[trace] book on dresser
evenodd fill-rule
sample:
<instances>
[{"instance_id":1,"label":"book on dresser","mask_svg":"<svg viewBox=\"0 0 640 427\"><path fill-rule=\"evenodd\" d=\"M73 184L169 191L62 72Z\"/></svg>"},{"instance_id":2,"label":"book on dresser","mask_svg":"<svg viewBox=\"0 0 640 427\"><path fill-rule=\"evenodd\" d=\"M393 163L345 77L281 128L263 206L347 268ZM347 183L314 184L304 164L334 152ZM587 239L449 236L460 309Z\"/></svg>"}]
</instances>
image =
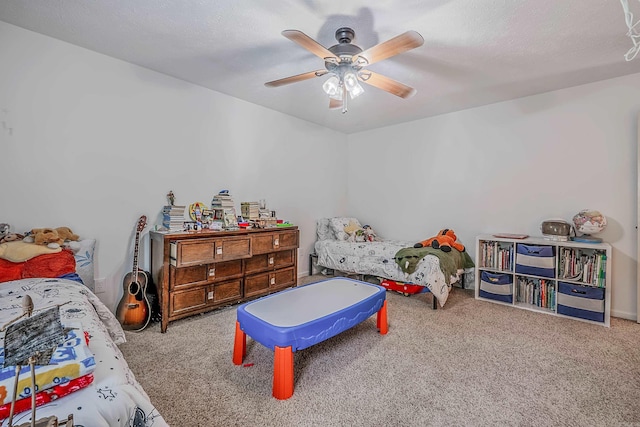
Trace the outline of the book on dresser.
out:
<instances>
[{"instance_id":1,"label":"book on dresser","mask_svg":"<svg viewBox=\"0 0 640 427\"><path fill-rule=\"evenodd\" d=\"M498 237L494 234L476 236L476 280L475 295L476 299L583 321L606 326L610 325L611 287L611 246L606 243L590 243L571 241L557 241L534 237Z\"/></svg>"}]
</instances>

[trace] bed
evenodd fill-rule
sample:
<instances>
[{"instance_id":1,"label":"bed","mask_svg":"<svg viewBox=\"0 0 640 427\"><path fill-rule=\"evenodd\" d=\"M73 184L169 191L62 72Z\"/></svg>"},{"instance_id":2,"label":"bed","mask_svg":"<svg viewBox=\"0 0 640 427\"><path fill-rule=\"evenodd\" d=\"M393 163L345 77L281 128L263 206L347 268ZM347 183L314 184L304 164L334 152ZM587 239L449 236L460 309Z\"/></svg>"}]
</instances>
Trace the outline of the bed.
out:
<instances>
[{"instance_id":1,"label":"bed","mask_svg":"<svg viewBox=\"0 0 640 427\"><path fill-rule=\"evenodd\" d=\"M423 286L426 292L433 293L435 309L435 300L443 308L454 283L463 283L463 276L473 270L473 262L466 252L459 252L454 249L448 253L431 248L412 248L420 239L411 242L377 238L372 241L362 240L348 232L354 229L366 229L356 218L343 217L321 218L317 222L317 239L314 246L318 266L348 274L364 275Z\"/></svg>"},{"instance_id":2,"label":"bed","mask_svg":"<svg viewBox=\"0 0 640 427\"><path fill-rule=\"evenodd\" d=\"M96 240L81 240L74 251L67 249L35 256L23 261L7 259L6 242L0 245L0 324L4 325L22 314L22 302L27 293L32 299L36 314L38 309L59 305L61 324L68 330L67 341L59 346L53 356L63 361L57 365L35 367L37 389L36 398L38 403L36 419L54 415L62 420L72 413L75 426L93 427L136 426L160 427L168 425L153 405L129 368L117 345L126 342L124 331L113 314L92 291L93 281L93 254ZM7 426L15 374L13 366L0 370L0 416L2 426ZM28 365L21 371L17 402L30 402L31 390L23 382L31 383ZM31 413L29 405L27 409L14 415L13 425L30 421ZM4 334L2 334L2 350L0 357L4 361Z\"/></svg>"}]
</instances>

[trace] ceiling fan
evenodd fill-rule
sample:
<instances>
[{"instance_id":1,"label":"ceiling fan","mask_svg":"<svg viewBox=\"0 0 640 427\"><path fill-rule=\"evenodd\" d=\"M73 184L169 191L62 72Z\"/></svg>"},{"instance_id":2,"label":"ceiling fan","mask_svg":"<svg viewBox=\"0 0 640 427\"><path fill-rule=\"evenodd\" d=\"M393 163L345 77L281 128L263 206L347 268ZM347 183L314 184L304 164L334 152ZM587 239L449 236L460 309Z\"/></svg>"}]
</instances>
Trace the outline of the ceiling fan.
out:
<instances>
[{"instance_id":1,"label":"ceiling fan","mask_svg":"<svg viewBox=\"0 0 640 427\"><path fill-rule=\"evenodd\" d=\"M367 49L363 51L360 47L351 43L355 35L354 30L348 27L343 27L336 30L335 37L339 44L326 48L299 30L284 30L282 34L325 61L325 68L264 83L268 87L276 87L327 75L331 76L323 83L323 89L330 98L329 109L342 109L342 113L347 113L347 94L353 99L365 91L358 82L363 82L402 98L407 98L415 94L415 89L389 78L365 69L369 65L418 47L424 43L423 37L415 31L408 31L391 39Z\"/></svg>"}]
</instances>

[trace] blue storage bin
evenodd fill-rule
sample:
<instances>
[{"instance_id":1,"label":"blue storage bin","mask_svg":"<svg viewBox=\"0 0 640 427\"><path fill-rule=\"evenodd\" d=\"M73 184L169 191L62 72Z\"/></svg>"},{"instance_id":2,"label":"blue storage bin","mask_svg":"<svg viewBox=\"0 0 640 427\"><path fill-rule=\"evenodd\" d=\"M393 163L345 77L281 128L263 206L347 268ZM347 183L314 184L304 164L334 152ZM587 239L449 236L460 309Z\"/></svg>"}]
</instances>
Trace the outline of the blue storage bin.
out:
<instances>
[{"instance_id":1,"label":"blue storage bin","mask_svg":"<svg viewBox=\"0 0 640 427\"><path fill-rule=\"evenodd\" d=\"M481 275L479 294L480 297L504 302L511 303L513 302L513 278L511 274L497 273L491 273L484 270Z\"/></svg>"},{"instance_id":2,"label":"blue storage bin","mask_svg":"<svg viewBox=\"0 0 640 427\"><path fill-rule=\"evenodd\" d=\"M557 305L557 313L569 316L600 322L604 322L605 303L604 299L605 289L574 284L563 282L558 282Z\"/></svg>"},{"instance_id":3,"label":"blue storage bin","mask_svg":"<svg viewBox=\"0 0 640 427\"><path fill-rule=\"evenodd\" d=\"M528 275L532 275L542 277L555 278L555 258L554 247L550 246L538 246L522 244L517 244L516 255L515 272Z\"/></svg>"}]
</instances>

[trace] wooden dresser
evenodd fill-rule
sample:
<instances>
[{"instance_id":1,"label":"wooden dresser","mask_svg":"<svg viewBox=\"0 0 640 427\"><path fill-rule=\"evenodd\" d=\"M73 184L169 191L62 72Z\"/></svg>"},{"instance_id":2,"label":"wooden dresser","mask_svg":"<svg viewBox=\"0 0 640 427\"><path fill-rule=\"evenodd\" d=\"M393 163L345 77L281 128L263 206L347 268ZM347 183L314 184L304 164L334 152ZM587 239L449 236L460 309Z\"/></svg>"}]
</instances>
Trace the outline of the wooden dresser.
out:
<instances>
[{"instance_id":1,"label":"wooden dresser","mask_svg":"<svg viewBox=\"0 0 640 427\"><path fill-rule=\"evenodd\" d=\"M151 244L151 272L157 288L162 317L161 332L165 332L169 322L195 314L205 312L221 306L241 302L297 285L297 251L299 244L299 231L296 226L232 231L205 231L173 233L150 232Z\"/></svg>"}]
</instances>

